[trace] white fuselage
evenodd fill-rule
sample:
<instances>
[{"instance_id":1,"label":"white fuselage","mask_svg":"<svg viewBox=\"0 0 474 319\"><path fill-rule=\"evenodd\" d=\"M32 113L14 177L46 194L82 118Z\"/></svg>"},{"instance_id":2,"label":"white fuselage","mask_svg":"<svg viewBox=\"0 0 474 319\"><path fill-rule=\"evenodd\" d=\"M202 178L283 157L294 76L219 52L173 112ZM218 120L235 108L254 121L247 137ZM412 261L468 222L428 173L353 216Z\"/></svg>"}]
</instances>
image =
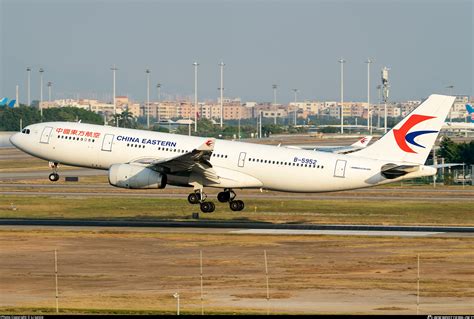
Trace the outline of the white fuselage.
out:
<instances>
[{"instance_id":1,"label":"white fuselage","mask_svg":"<svg viewBox=\"0 0 474 319\"><path fill-rule=\"evenodd\" d=\"M390 162L359 157L354 153L347 155L254 144L234 141L216 140L210 162L220 181L208 183L202 186L222 188L257 188L293 192L326 192L368 187L409 178L433 175L433 169L423 166L417 171L395 179L387 179L381 175L381 166ZM48 161L75 166L107 170L113 164L134 162L146 159L159 160L174 157L194 149L206 141L206 138L188 136L87 124L67 122L50 122L27 126L29 134L17 133L10 139L14 145L25 152ZM168 184L180 186L189 186L188 176L182 174L168 175Z\"/></svg>"}]
</instances>

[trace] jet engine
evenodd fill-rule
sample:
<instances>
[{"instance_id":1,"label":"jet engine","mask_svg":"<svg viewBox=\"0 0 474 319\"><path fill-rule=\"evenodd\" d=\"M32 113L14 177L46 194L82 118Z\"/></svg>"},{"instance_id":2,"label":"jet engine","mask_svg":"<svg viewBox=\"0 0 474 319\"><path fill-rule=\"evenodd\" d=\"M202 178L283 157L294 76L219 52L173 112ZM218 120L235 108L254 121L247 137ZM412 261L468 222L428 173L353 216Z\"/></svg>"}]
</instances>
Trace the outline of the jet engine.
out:
<instances>
[{"instance_id":1,"label":"jet engine","mask_svg":"<svg viewBox=\"0 0 474 319\"><path fill-rule=\"evenodd\" d=\"M108 179L111 185L122 188L135 189L154 189L152 188L160 189L165 188L167 181L167 176L144 166L129 164L114 164L109 169Z\"/></svg>"}]
</instances>

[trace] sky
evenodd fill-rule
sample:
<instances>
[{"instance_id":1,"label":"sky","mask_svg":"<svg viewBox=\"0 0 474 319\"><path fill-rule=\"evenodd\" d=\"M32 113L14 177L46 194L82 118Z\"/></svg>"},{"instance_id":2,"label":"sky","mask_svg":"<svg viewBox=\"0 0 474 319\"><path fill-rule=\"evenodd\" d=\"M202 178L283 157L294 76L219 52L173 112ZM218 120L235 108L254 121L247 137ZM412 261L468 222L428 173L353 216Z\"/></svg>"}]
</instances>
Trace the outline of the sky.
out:
<instances>
[{"instance_id":1,"label":"sky","mask_svg":"<svg viewBox=\"0 0 474 319\"><path fill-rule=\"evenodd\" d=\"M106 99L112 97L112 65L117 66L116 81L117 95L127 95L135 100L144 101L146 97L146 68L150 69L150 100L157 99L156 83L161 83L162 98L194 97L194 61L198 62L198 95L200 100L215 99L219 96L220 78L219 62L224 61L224 96L241 97L243 101L273 101L272 84L278 84L277 101L283 104L294 99L292 89L299 89L298 100L340 100L340 59L344 57L344 101L367 101L367 57L374 61L370 66L371 101L378 101L376 86L380 83L380 70L384 65L390 68L390 101L422 99L432 93L451 93L446 87L452 85L454 94L473 95L473 0L400 0L268 1L246 0L222 1L94 0L0 0L0 96L14 97L17 84L20 92L20 101L26 103L27 79L26 67L31 67L31 100L40 97L39 67L44 69L44 100L48 96L46 82L53 82L53 98L73 97Z\"/></svg>"}]
</instances>

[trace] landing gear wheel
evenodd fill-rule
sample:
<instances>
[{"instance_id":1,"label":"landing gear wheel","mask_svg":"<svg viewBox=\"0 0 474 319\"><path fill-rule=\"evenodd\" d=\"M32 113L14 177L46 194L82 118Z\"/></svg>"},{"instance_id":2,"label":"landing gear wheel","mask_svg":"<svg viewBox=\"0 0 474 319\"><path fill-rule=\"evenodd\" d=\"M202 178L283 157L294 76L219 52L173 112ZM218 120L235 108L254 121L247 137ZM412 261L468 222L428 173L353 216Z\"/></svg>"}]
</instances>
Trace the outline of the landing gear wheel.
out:
<instances>
[{"instance_id":1,"label":"landing gear wheel","mask_svg":"<svg viewBox=\"0 0 474 319\"><path fill-rule=\"evenodd\" d=\"M230 201L229 204L231 210L234 211L241 211L243 210L245 206L243 201L239 200L234 200L236 201Z\"/></svg>"},{"instance_id":2,"label":"landing gear wheel","mask_svg":"<svg viewBox=\"0 0 474 319\"><path fill-rule=\"evenodd\" d=\"M53 182L58 181L59 179L59 175L57 174L58 166L59 163L50 161L49 163L49 167L51 168L53 172L49 175L49 180Z\"/></svg>"},{"instance_id":3,"label":"landing gear wheel","mask_svg":"<svg viewBox=\"0 0 474 319\"><path fill-rule=\"evenodd\" d=\"M214 211L215 209L215 204L211 202L201 202L200 204L200 208L203 213L210 213Z\"/></svg>"},{"instance_id":4,"label":"landing gear wheel","mask_svg":"<svg viewBox=\"0 0 474 319\"><path fill-rule=\"evenodd\" d=\"M219 192L217 196L218 201L222 203L229 202L230 198L230 192L223 191L225 192Z\"/></svg>"},{"instance_id":5,"label":"landing gear wheel","mask_svg":"<svg viewBox=\"0 0 474 319\"><path fill-rule=\"evenodd\" d=\"M51 173L49 176L49 180L53 182L55 182L59 180L59 175L56 173Z\"/></svg>"},{"instance_id":6,"label":"landing gear wheel","mask_svg":"<svg viewBox=\"0 0 474 319\"><path fill-rule=\"evenodd\" d=\"M199 203L201 199L201 195L198 193L192 193L188 195L188 202L191 204L197 204Z\"/></svg>"},{"instance_id":7,"label":"landing gear wheel","mask_svg":"<svg viewBox=\"0 0 474 319\"><path fill-rule=\"evenodd\" d=\"M235 192L231 189L225 188L223 192L218 193L217 197L218 201L222 203L226 202L230 202L234 200L236 196Z\"/></svg>"}]
</instances>

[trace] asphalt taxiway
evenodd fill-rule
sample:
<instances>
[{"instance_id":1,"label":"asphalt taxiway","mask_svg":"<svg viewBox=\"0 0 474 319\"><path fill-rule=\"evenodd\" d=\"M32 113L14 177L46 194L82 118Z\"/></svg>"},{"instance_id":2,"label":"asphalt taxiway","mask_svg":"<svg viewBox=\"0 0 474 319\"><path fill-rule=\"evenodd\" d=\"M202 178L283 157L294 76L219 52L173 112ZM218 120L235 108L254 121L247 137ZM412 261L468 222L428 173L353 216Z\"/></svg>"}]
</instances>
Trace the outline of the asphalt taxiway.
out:
<instances>
[{"instance_id":1,"label":"asphalt taxiway","mask_svg":"<svg viewBox=\"0 0 474 319\"><path fill-rule=\"evenodd\" d=\"M0 227L41 227L41 229L58 227L77 228L92 228L96 227L103 228L121 228L130 230L142 228L153 229L168 229L173 228L180 232L186 231L192 229L202 232L209 230L216 232L243 234L262 234L307 235L345 235L378 236L418 237L423 236L444 235L452 237L463 236L474 236L474 227L438 226L398 226L376 225L300 224L283 224L259 222L215 221L200 221L198 220L190 221L118 219L44 219L2 218L0 221Z\"/></svg>"}]
</instances>

